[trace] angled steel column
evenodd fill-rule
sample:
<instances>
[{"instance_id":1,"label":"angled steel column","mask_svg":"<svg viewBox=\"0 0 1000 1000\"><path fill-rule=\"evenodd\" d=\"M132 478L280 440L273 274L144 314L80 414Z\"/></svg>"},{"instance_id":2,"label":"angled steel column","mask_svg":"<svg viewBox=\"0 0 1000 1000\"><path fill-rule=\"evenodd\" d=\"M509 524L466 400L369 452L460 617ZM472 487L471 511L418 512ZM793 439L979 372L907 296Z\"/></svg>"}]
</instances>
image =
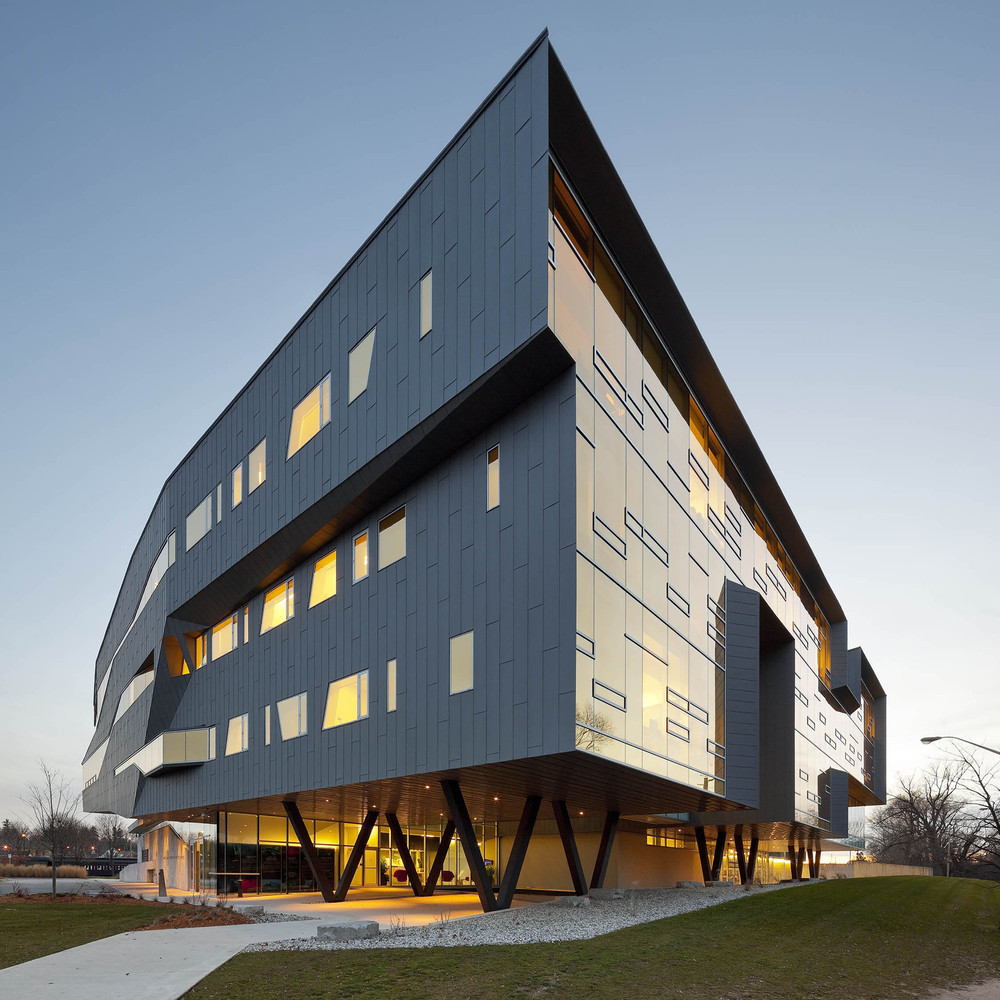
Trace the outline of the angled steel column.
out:
<instances>
[{"instance_id":1,"label":"angled steel column","mask_svg":"<svg viewBox=\"0 0 1000 1000\"><path fill-rule=\"evenodd\" d=\"M379 814L377 809L370 808L363 820L359 834L345 865L333 899L334 902L341 902L345 899L358 866L361 861L372 830Z\"/></svg>"},{"instance_id":2,"label":"angled steel column","mask_svg":"<svg viewBox=\"0 0 1000 1000\"><path fill-rule=\"evenodd\" d=\"M790 878L794 880L797 878L796 874L797 854L795 844L790 841L787 846L790 866Z\"/></svg>"},{"instance_id":3,"label":"angled steel column","mask_svg":"<svg viewBox=\"0 0 1000 1000\"><path fill-rule=\"evenodd\" d=\"M615 811L609 811L606 817L602 837L595 862L594 870L590 884L590 888L603 888L604 881L617 829L620 813Z\"/></svg>"},{"instance_id":4,"label":"angled steel column","mask_svg":"<svg viewBox=\"0 0 1000 1000\"><path fill-rule=\"evenodd\" d=\"M806 848L802 845L800 848L799 846L796 870L796 878L801 880L805 858Z\"/></svg>"},{"instance_id":5,"label":"angled steel column","mask_svg":"<svg viewBox=\"0 0 1000 1000\"><path fill-rule=\"evenodd\" d=\"M287 817L290 822L325 902L333 902L335 893L332 883L321 869L318 853L295 801L284 801L283 804Z\"/></svg>"},{"instance_id":6,"label":"angled steel column","mask_svg":"<svg viewBox=\"0 0 1000 1000\"><path fill-rule=\"evenodd\" d=\"M396 814L385 812L386 823L389 827L392 841L400 857L409 882L414 895L419 896L424 894L422 885Z\"/></svg>"},{"instance_id":7,"label":"angled steel column","mask_svg":"<svg viewBox=\"0 0 1000 1000\"><path fill-rule=\"evenodd\" d=\"M753 882L755 874L755 870L759 841L758 837L752 836L750 844L750 849L747 866L747 878L748 882Z\"/></svg>"},{"instance_id":8,"label":"angled steel column","mask_svg":"<svg viewBox=\"0 0 1000 1000\"><path fill-rule=\"evenodd\" d=\"M541 796L531 796L526 799L499 891L497 899L497 909L510 908L531 835L541 805Z\"/></svg>"},{"instance_id":9,"label":"angled steel column","mask_svg":"<svg viewBox=\"0 0 1000 1000\"><path fill-rule=\"evenodd\" d=\"M576 895L587 895L587 888L585 878L580 860L565 801L557 801L553 800L552 805L558 830L566 857Z\"/></svg>"},{"instance_id":10,"label":"angled steel column","mask_svg":"<svg viewBox=\"0 0 1000 1000\"><path fill-rule=\"evenodd\" d=\"M442 780L441 785L476 887L484 912L488 912L497 909L497 903L462 793L458 782L454 780Z\"/></svg>"},{"instance_id":11,"label":"angled steel column","mask_svg":"<svg viewBox=\"0 0 1000 1000\"><path fill-rule=\"evenodd\" d=\"M426 877L423 894L427 896L433 895L455 832L455 823L449 819L442 834L438 849L433 860L431 867Z\"/></svg>"},{"instance_id":12,"label":"angled steel column","mask_svg":"<svg viewBox=\"0 0 1000 1000\"><path fill-rule=\"evenodd\" d=\"M734 828L734 844L738 866L741 885L746 885L748 881L746 859L743 839L742 834L743 827L739 825Z\"/></svg>"},{"instance_id":13,"label":"angled steel column","mask_svg":"<svg viewBox=\"0 0 1000 1000\"><path fill-rule=\"evenodd\" d=\"M718 881L721 873L721 868L725 853L727 841L727 831L725 827L720 827L717 832L716 843L711 873L712 877L712 881Z\"/></svg>"},{"instance_id":14,"label":"angled steel column","mask_svg":"<svg viewBox=\"0 0 1000 1000\"><path fill-rule=\"evenodd\" d=\"M702 870L703 880L706 884L711 880L711 868L708 855L706 839L704 827L696 827L695 832L701 866Z\"/></svg>"},{"instance_id":15,"label":"angled steel column","mask_svg":"<svg viewBox=\"0 0 1000 1000\"><path fill-rule=\"evenodd\" d=\"M818 878L820 874L820 856L821 852L819 848L808 849L809 878Z\"/></svg>"}]
</instances>

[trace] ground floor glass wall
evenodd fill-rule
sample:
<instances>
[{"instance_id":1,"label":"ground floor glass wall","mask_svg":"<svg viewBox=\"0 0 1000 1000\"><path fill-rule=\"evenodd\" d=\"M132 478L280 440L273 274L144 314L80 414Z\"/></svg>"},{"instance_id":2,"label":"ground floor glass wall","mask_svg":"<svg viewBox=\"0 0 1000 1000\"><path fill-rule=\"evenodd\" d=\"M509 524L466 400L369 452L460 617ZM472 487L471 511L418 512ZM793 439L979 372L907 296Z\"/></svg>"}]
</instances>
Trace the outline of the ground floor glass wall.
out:
<instances>
[{"instance_id":1,"label":"ground floor glass wall","mask_svg":"<svg viewBox=\"0 0 1000 1000\"><path fill-rule=\"evenodd\" d=\"M285 818L236 813L219 813L219 868L210 875L219 891L233 894L315 892L319 888L294 832ZM351 886L409 886L399 853L392 845L388 826L380 823L373 829ZM360 825L337 821L305 820L326 875L334 882L339 881L345 863L360 833ZM439 848L444 820L440 824L403 828L409 851L420 876L423 881ZM456 836L447 854L439 882L442 889L472 887L471 873ZM473 825L487 868L499 881L499 840L495 824L480 824Z\"/></svg>"}]
</instances>

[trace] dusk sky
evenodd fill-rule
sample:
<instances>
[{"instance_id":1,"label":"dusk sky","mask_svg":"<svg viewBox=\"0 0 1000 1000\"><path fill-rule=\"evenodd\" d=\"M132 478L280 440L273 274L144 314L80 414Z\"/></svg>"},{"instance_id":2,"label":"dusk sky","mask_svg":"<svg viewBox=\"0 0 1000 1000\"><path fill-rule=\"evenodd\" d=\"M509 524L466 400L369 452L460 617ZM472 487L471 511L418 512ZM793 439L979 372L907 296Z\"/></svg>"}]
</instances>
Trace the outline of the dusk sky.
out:
<instances>
[{"instance_id":1,"label":"dusk sky","mask_svg":"<svg viewBox=\"0 0 1000 1000\"><path fill-rule=\"evenodd\" d=\"M121 2L61 3L8 0L0 6L0 267L2 436L0 658L0 819L28 812L19 800L41 757L76 783L91 735L95 660L128 560L164 481L193 444L544 26L848 616L851 645L861 644L888 692L889 783L934 758L919 737L950 733L998 747L1000 592L1000 377L1000 6L996 3L543 3Z\"/></svg>"}]
</instances>

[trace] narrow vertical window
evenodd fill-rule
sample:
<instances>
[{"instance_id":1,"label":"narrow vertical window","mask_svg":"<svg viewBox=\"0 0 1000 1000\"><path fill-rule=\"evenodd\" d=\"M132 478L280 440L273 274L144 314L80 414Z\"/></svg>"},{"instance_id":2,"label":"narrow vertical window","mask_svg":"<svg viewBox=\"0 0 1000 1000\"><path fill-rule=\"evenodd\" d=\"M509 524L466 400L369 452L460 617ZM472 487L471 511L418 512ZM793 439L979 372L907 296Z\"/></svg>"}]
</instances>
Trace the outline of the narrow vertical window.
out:
<instances>
[{"instance_id":1,"label":"narrow vertical window","mask_svg":"<svg viewBox=\"0 0 1000 1000\"><path fill-rule=\"evenodd\" d=\"M243 465L242 462L232 471L232 507L234 508L242 502L243 494Z\"/></svg>"},{"instance_id":2,"label":"narrow vertical window","mask_svg":"<svg viewBox=\"0 0 1000 1000\"><path fill-rule=\"evenodd\" d=\"M330 421L330 377L329 373L318 385L311 390L293 410L289 439L287 458L290 458L310 440Z\"/></svg>"},{"instance_id":3,"label":"narrow vertical window","mask_svg":"<svg viewBox=\"0 0 1000 1000\"><path fill-rule=\"evenodd\" d=\"M401 507L380 521L378 525L378 565L381 569L405 557L406 553L406 536L405 507Z\"/></svg>"},{"instance_id":4,"label":"narrow vertical window","mask_svg":"<svg viewBox=\"0 0 1000 1000\"><path fill-rule=\"evenodd\" d=\"M471 689L473 685L473 631L450 638L450 693L454 694Z\"/></svg>"},{"instance_id":5,"label":"narrow vertical window","mask_svg":"<svg viewBox=\"0 0 1000 1000\"><path fill-rule=\"evenodd\" d=\"M207 665L208 659L208 652L207 633L200 633L195 638L195 669L199 669Z\"/></svg>"},{"instance_id":6,"label":"narrow vertical window","mask_svg":"<svg viewBox=\"0 0 1000 1000\"><path fill-rule=\"evenodd\" d=\"M432 272L428 271L422 278L420 282L420 338L424 336L432 329Z\"/></svg>"},{"instance_id":7,"label":"narrow vertical window","mask_svg":"<svg viewBox=\"0 0 1000 1000\"><path fill-rule=\"evenodd\" d=\"M309 604L310 608L336 595L336 550L315 562Z\"/></svg>"},{"instance_id":8,"label":"narrow vertical window","mask_svg":"<svg viewBox=\"0 0 1000 1000\"><path fill-rule=\"evenodd\" d=\"M387 662L386 681L386 712L396 712L397 684L396 675L397 663L396 659L392 659Z\"/></svg>"},{"instance_id":9,"label":"narrow vertical window","mask_svg":"<svg viewBox=\"0 0 1000 1000\"><path fill-rule=\"evenodd\" d=\"M265 745L270 745L271 741L271 720L270 705L266 705L264 708L264 739Z\"/></svg>"},{"instance_id":10,"label":"narrow vertical window","mask_svg":"<svg viewBox=\"0 0 1000 1000\"><path fill-rule=\"evenodd\" d=\"M490 510L499 505L500 491L499 446L497 445L489 450L487 462L487 509Z\"/></svg>"},{"instance_id":11,"label":"narrow vertical window","mask_svg":"<svg viewBox=\"0 0 1000 1000\"><path fill-rule=\"evenodd\" d=\"M353 579L355 583L368 576L368 532L363 532L354 539L354 560Z\"/></svg>"},{"instance_id":12,"label":"narrow vertical window","mask_svg":"<svg viewBox=\"0 0 1000 1000\"><path fill-rule=\"evenodd\" d=\"M216 524L222 521L222 484L221 482L217 485L216 496Z\"/></svg>"},{"instance_id":13,"label":"narrow vertical window","mask_svg":"<svg viewBox=\"0 0 1000 1000\"><path fill-rule=\"evenodd\" d=\"M249 479L248 494L253 492L266 480L266 437L252 450L249 456Z\"/></svg>"},{"instance_id":14,"label":"narrow vertical window","mask_svg":"<svg viewBox=\"0 0 1000 1000\"><path fill-rule=\"evenodd\" d=\"M368 388L376 329L375 327L349 352L349 382L348 403L352 402Z\"/></svg>"},{"instance_id":15,"label":"narrow vertical window","mask_svg":"<svg viewBox=\"0 0 1000 1000\"><path fill-rule=\"evenodd\" d=\"M288 579L267 593L265 598L260 635L278 626L294 616L294 596L293 579Z\"/></svg>"},{"instance_id":16,"label":"narrow vertical window","mask_svg":"<svg viewBox=\"0 0 1000 1000\"><path fill-rule=\"evenodd\" d=\"M243 643L246 644L249 640L249 607L245 606L243 614Z\"/></svg>"}]
</instances>

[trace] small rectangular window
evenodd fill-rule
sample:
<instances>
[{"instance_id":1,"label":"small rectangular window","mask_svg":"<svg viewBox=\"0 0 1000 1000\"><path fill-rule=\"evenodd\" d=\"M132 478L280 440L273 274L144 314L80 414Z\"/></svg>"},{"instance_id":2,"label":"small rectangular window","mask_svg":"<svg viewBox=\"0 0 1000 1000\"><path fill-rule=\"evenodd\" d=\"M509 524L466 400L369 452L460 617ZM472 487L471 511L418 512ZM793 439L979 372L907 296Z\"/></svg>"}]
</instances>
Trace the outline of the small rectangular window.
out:
<instances>
[{"instance_id":1,"label":"small rectangular window","mask_svg":"<svg viewBox=\"0 0 1000 1000\"><path fill-rule=\"evenodd\" d=\"M216 523L220 523L222 519L222 484L221 482L217 485L216 496Z\"/></svg>"},{"instance_id":2,"label":"small rectangular window","mask_svg":"<svg viewBox=\"0 0 1000 1000\"><path fill-rule=\"evenodd\" d=\"M323 725L323 729L329 729L368 717L368 671L363 671L355 675L332 682L329 686Z\"/></svg>"},{"instance_id":3,"label":"small rectangular window","mask_svg":"<svg viewBox=\"0 0 1000 1000\"><path fill-rule=\"evenodd\" d=\"M470 690L473 686L473 631L450 638L450 694Z\"/></svg>"},{"instance_id":4,"label":"small rectangular window","mask_svg":"<svg viewBox=\"0 0 1000 1000\"><path fill-rule=\"evenodd\" d=\"M228 729L225 753L227 756L246 751L248 747L248 715L244 714L230 719Z\"/></svg>"},{"instance_id":5,"label":"small rectangular window","mask_svg":"<svg viewBox=\"0 0 1000 1000\"><path fill-rule=\"evenodd\" d=\"M266 705L264 708L264 739L265 745L270 745L271 741L271 720L270 705Z\"/></svg>"},{"instance_id":6,"label":"small rectangular window","mask_svg":"<svg viewBox=\"0 0 1000 1000\"><path fill-rule=\"evenodd\" d=\"M249 473L248 494L253 492L266 480L266 437L252 450L249 456Z\"/></svg>"},{"instance_id":7,"label":"small rectangular window","mask_svg":"<svg viewBox=\"0 0 1000 1000\"><path fill-rule=\"evenodd\" d=\"M187 515L185 526L185 544L188 551L212 529L212 497L210 493Z\"/></svg>"},{"instance_id":8,"label":"small rectangular window","mask_svg":"<svg viewBox=\"0 0 1000 1000\"><path fill-rule=\"evenodd\" d=\"M487 469L487 511L498 506L500 498L499 445L496 445L488 452Z\"/></svg>"},{"instance_id":9,"label":"small rectangular window","mask_svg":"<svg viewBox=\"0 0 1000 1000\"><path fill-rule=\"evenodd\" d=\"M294 616L294 600L293 579L288 579L270 591L266 594L260 634L267 632Z\"/></svg>"},{"instance_id":10,"label":"small rectangular window","mask_svg":"<svg viewBox=\"0 0 1000 1000\"><path fill-rule=\"evenodd\" d=\"M232 507L234 508L242 502L243 496L243 467L242 462L232 471Z\"/></svg>"},{"instance_id":11,"label":"small rectangular window","mask_svg":"<svg viewBox=\"0 0 1000 1000\"><path fill-rule=\"evenodd\" d=\"M330 553L315 563L309 602L310 608L336 595L336 549Z\"/></svg>"},{"instance_id":12,"label":"small rectangular window","mask_svg":"<svg viewBox=\"0 0 1000 1000\"><path fill-rule=\"evenodd\" d=\"M302 693L278 702L277 708L280 732L283 741L307 734L307 693Z\"/></svg>"},{"instance_id":13,"label":"small rectangular window","mask_svg":"<svg viewBox=\"0 0 1000 1000\"><path fill-rule=\"evenodd\" d=\"M354 539L354 560L353 579L355 583L368 576L368 532L363 532Z\"/></svg>"},{"instance_id":14,"label":"small rectangular window","mask_svg":"<svg viewBox=\"0 0 1000 1000\"><path fill-rule=\"evenodd\" d=\"M379 570L405 557L406 551L405 507L401 507L380 521L378 527L379 532L378 541L378 556Z\"/></svg>"},{"instance_id":15,"label":"small rectangular window","mask_svg":"<svg viewBox=\"0 0 1000 1000\"><path fill-rule=\"evenodd\" d=\"M396 671L397 663L396 659L392 659L387 662L386 681L386 712L392 712L396 711L396 697L397 693L396 688L397 683L396 678Z\"/></svg>"},{"instance_id":16,"label":"small rectangular window","mask_svg":"<svg viewBox=\"0 0 1000 1000\"><path fill-rule=\"evenodd\" d=\"M249 640L249 607L245 606L243 614L243 641L245 645Z\"/></svg>"},{"instance_id":17,"label":"small rectangular window","mask_svg":"<svg viewBox=\"0 0 1000 1000\"><path fill-rule=\"evenodd\" d=\"M366 390L369 382L376 328L373 328L349 353L349 380L348 403L352 402Z\"/></svg>"},{"instance_id":18,"label":"small rectangular window","mask_svg":"<svg viewBox=\"0 0 1000 1000\"><path fill-rule=\"evenodd\" d=\"M289 439L287 458L290 458L310 440L330 421L330 387L331 377L328 373L314 389L309 392L293 410Z\"/></svg>"},{"instance_id":19,"label":"small rectangular window","mask_svg":"<svg viewBox=\"0 0 1000 1000\"><path fill-rule=\"evenodd\" d=\"M432 329L432 272L428 271L420 281L420 338L424 336Z\"/></svg>"},{"instance_id":20,"label":"small rectangular window","mask_svg":"<svg viewBox=\"0 0 1000 1000\"><path fill-rule=\"evenodd\" d=\"M234 613L231 617L218 624L212 629L211 654L213 661L218 659L238 646L239 642L239 615Z\"/></svg>"}]
</instances>

